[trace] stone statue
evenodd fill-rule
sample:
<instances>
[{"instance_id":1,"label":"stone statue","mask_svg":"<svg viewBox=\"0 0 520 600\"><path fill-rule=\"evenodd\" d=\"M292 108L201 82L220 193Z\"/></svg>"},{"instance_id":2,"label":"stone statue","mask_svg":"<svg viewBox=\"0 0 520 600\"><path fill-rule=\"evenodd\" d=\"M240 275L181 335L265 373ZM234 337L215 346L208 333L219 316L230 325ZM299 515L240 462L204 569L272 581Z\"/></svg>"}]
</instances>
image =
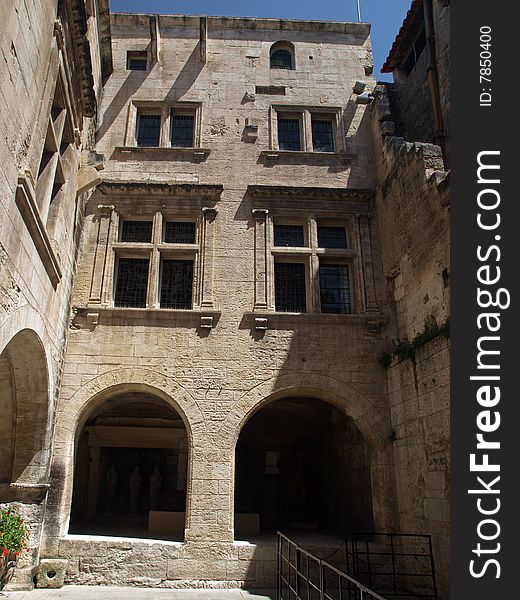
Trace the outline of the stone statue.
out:
<instances>
[{"instance_id":1,"label":"stone statue","mask_svg":"<svg viewBox=\"0 0 520 600\"><path fill-rule=\"evenodd\" d=\"M129 485L130 489L129 506L129 516L136 516L138 513L138 505L139 495L141 484L141 477L140 470L138 466L134 466L130 478Z\"/></svg>"},{"instance_id":2,"label":"stone statue","mask_svg":"<svg viewBox=\"0 0 520 600\"><path fill-rule=\"evenodd\" d=\"M156 465L150 475L150 510L157 510L159 507L159 495L162 484L162 476L159 469Z\"/></svg>"}]
</instances>

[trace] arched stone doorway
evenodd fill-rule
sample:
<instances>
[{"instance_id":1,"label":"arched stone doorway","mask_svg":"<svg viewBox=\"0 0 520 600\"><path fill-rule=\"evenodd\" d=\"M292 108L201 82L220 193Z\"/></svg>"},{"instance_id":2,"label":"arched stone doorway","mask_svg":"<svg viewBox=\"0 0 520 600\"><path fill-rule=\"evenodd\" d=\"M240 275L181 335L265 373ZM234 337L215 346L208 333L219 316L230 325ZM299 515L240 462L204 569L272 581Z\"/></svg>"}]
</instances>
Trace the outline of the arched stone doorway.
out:
<instances>
[{"instance_id":1,"label":"arched stone doorway","mask_svg":"<svg viewBox=\"0 0 520 600\"><path fill-rule=\"evenodd\" d=\"M48 379L45 353L41 342L36 333L29 329L25 329L13 336L0 355L0 483L8 484L16 483L21 494L24 484L34 485L45 481L49 454L49 426Z\"/></svg>"},{"instance_id":2,"label":"arched stone doorway","mask_svg":"<svg viewBox=\"0 0 520 600\"><path fill-rule=\"evenodd\" d=\"M311 398L293 397L273 401L259 409L243 427L236 446L235 463L235 539L247 539L256 535L281 529L287 531L325 532L342 536L348 531L369 531L373 529L373 514L369 449L362 435L351 418L346 413L329 403Z\"/></svg>"},{"instance_id":3,"label":"arched stone doorway","mask_svg":"<svg viewBox=\"0 0 520 600\"><path fill-rule=\"evenodd\" d=\"M188 438L185 424L177 411L162 399L145 392L122 392L108 399L88 416L77 438L71 515L69 533L175 540L184 540L188 451Z\"/></svg>"}]
</instances>

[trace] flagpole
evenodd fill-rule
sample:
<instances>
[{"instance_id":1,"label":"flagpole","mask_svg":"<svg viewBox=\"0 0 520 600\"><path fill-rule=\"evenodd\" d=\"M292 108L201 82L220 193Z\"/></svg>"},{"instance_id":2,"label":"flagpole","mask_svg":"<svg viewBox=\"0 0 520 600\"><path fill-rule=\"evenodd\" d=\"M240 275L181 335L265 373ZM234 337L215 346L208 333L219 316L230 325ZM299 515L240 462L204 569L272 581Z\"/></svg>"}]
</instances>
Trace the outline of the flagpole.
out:
<instances>
[{"instance_id":1,"label":"flagpole","mask_svg":"<svg viewBox=\"0 0 520 600\"><path fill-rule=\"evenodd\" d=\"M358 18L358 22L361 22L361 13L360 4L360 0L357 0L357 8Z\"/></svg>"}]
</instances>

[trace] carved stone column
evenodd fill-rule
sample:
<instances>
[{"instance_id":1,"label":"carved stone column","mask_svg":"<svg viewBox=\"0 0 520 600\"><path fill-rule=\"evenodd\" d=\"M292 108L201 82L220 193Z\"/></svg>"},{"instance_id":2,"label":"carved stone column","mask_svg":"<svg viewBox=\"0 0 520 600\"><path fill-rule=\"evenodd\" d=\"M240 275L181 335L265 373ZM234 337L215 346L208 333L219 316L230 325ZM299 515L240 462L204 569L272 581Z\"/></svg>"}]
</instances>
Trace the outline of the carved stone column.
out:
<instances>
[{"instance_id":1,"label":"carved stone column","mask_svg":"<svg viewBox=\"0 0 520 600\"><path fill-rule=\"evenodd\" d=\"M98 230L93 264L93 268L89 300L89 304L101 304L102 299L104 279L107 265L108 250L112 225L112 217L115 206L109 205L99 205L97 214L95 218L98 225Z\"/></svg>"},{"instance_id":2,"label":"carved stone column","mask_svg":"<svg viewBox=\"0 0 520 600\"><path fill-rule=\"evenodd\" d=\"M215 218L219 211L215 208L208 208L202 208L203 218L201 253L201 299L200 304L202 308L214 309L213 288L213 278L215 225Z\"/></svg>"},{"instance_id":3,"label":"carved stone column","mask_svg":"<svg viewBox=\"0 0 520 600\"><path fill-rule=\"evenodd\" d=\"M252 211L255 221L255 244L254 248L255 258L255 289L254 310L266 310L268 307L268 260L267 256L268 246L268 209L253 209Z\"/></svg>"}]
</instances>

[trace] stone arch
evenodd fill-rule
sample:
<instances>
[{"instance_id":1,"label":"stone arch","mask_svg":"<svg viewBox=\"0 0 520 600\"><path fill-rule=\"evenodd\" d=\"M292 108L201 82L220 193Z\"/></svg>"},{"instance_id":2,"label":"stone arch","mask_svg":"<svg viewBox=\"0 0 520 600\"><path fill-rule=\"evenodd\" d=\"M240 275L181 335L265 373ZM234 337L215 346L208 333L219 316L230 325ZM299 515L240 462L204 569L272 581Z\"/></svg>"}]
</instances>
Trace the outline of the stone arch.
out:
<instances>
[{"instance_id":1,"label":"stone arch","mask_svg":"<svg viewBox=\"0 0 520 600\"><path fill-rule=\"evenodd\" d=\"M397 526L396 517L394 470L390 412L383 395L371 401L353 386L338 379L323 375L305 374L295 372L285 374L262 382L244 394L227 416L225 424L219 433L219 437L226 438L233 457L232 473L234 470L234 453L239 436L244 426L255 413L268 404L281 399L293 397L301 397L314 398L334 405L350 417L367 443L371 458L373 511L375 528L384 531L391 531Z\"/></svg>"},{"instance_id":2,"label":"stone arch","mask_svg":"<svg viewBox=\"0 0 520 600\"><path fill-rule=\"evenodd\" d=\"M3 425L0 429L0 443L2 447L2 458L0 462L0 481L21 486L39 484L45 482L48 464L50 442L49 419L49 381L46 354L40 337L33 329L25 328L20 330L5 344L0 354L0 411Z\"/></svg>"},{"instance_id":3,"label":"stone arch","mask_svg":"<svg viewBox=\"0 0 520 600\"><path fill-rule=\"evenodd\" d=\"M124 392L144 392L164 401L180 415L185 425L188 438L188 456L190 457L200 438L204 437L205 425L203 414L193 397L181 386L168 376L145 368L124 368L105 373L95 378L77 390L58 412L55 432L51 476L52 480L49 516L46 520L46 552L52 552L58 539L65 534L68 528L72 498L75 450L78 434L90 414L102 405L109 398ZM186 514L186 528L189 528L190 512L189 505L192 461L188 457L188 488Z\"/></svg>"},{"instance_id":4,"label":"stone arch","mask_svg":"<svg viewBox=\"0 0 520 600\"><path fill-rule=\"evenodd\" d=\"M285 40L279 40L271 45L270 50L270 68L273 69L295 70L296 66L295 61L295 48L292 42Z\"/></svg>"}]
</instances>

